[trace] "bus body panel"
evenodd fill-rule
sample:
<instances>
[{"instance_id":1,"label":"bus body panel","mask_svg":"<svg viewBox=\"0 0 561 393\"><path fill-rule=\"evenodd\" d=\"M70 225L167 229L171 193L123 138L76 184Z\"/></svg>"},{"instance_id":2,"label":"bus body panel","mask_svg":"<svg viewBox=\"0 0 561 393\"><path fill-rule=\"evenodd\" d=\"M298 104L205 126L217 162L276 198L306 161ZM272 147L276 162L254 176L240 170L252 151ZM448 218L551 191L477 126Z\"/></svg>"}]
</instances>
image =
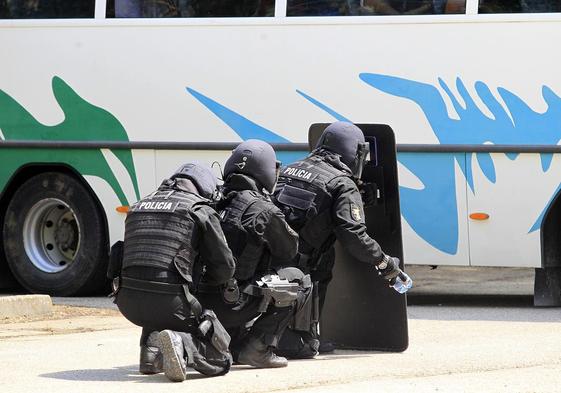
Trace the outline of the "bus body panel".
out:
<instances>
[{"instance_id":1,"label":"bus body panel","mask_svg":"<svg viewBox=\"0 0 561 393\"><path fill-rule=\"evenodd\" d=\"M309 124L344 119L359 123L388 123L395 130L398 144L556 144L561 140L559 54L550 46L561 38L561 20L503 22L453 18L437 23L377 23L374 17L371 23L294 23L275 20L268 23L222 24L187 21L183 24L98 22L94 24L62 22L58 25L0 24L0 42L5 54L0 68L0 89L45 127L34 139L42 139L56 126L77 115L76 97L70 99L65 85L84 101L100 109L123 127L122 140L148 141L234 142L252 137L274 142L305 142ZM405 256L407 263L438 265L540 266L540 219L560 184L559 155L524 154L516 157L500 153L418 153L399 153ZM111 198L108 188L84 174L106 207L112 242L121 237L123 215L114 214L115 203L131 203L149 192L184 161L223 162L229 152L132 151L132 163L107 151L102 154L121 185L120 198ZM104 137L76 129L75 140L98 140ZM467 216L476 211L488 212L490 220L476 223ZM298 153L282 156L295 159Z\"/></svg>"}]
</instances>

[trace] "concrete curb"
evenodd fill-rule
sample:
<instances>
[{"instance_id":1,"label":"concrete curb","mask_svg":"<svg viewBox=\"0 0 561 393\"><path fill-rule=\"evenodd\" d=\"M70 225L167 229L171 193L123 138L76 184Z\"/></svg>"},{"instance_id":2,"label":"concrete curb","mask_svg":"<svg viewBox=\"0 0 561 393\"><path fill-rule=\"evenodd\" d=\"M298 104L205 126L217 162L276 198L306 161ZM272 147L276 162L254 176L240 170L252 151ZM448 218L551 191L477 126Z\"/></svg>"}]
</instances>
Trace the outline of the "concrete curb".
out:
<instances>
[{"instance_id":1,"label":"concrete curb","mask_svg":"<svg viewBox=\"0 0 561 393\"><path fill-rule=\"evenodd\" d=\"M0 296L0 319L16 317L32 317L51 314L53 311L53 305L50 296L46 295L16 295L12 296Z\"/></svg>"}]
</instances>

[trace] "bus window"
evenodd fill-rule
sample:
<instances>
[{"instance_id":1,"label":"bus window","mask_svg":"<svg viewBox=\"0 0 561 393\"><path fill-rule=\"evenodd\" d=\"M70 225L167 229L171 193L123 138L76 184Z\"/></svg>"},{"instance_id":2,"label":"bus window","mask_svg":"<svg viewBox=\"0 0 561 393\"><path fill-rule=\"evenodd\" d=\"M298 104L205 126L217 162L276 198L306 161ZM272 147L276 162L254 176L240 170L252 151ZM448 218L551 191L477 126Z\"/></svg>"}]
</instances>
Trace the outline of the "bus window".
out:
<instances>
[{"instance_id":1,"label":"bus window","mask_svg":"<svg viewBox=\"0 0 561 393\"><path fill-rule=\"evenodd\" d=\"M74 1L58 0L0 0L0 19L42 19L65 18L94 18L94 10L95 0L78 0Z\"/></svg>"},{"instance_id":2,"label":"bus window","mask_svg":"<svg viewBox=\"0 0 561 393\"><path fill-rule=\"evenodd\" d=\"M287 16L333 16L366 15L408 15L431 14L458 13L465 13L465 0L287 0Z\"/></svg>"},{"instance_id":3,"label":"bus window","mask_svg":"<svg viewBox=\"0 0 561 393\"><path fill-rule=\"evenodd\" d=\"M558 0L479 0L479 13L540 13L561 12L561 2Z\"/></svg>"},{"instance_id":4,"label":"bus window","mask_svg":"<svg viewBox=\"0 0 561 393\"><path fill-rule=\"evenodd\" d=\"M124 18L164 18L187 17L274 17L275 4L275 0L113 0L108 2L108 8L107 17Z\"/></svg>"}]
</instances>

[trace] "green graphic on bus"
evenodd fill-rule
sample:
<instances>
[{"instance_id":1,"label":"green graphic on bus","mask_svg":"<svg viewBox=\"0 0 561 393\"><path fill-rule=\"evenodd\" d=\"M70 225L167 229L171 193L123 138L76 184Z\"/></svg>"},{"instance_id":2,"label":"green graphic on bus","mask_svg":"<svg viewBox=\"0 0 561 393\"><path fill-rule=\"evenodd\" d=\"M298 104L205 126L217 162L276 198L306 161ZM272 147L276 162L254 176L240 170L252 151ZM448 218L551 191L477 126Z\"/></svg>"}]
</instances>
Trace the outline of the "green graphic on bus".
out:
<instances>
[{"instance_id":1,"label":"green graphic on bus","mask_svg":"<svg viewBox=\"0 0 561 393\"><path fill-rule=\"evenodd\" d=\"M60 77L54 77L52 81L53 94L65 117L60 124L48 126L41 123L21 105L4 91L0 90L0 130L5 140L48 141L129 141L128 136L123 126L111 113L84 100L66 83ZM2 163L0 167L0 184L6 184L15 171L23 165L31 163L64 163L74 168L83 175L97 176L107 181L117 196L121 204L128 205L135 201L129 201L100 149L11 148L2 150ZM133 185L136 198L140 199L135 167L130 149L109 149L125 167Z\"/></svg>"}]
</instances>

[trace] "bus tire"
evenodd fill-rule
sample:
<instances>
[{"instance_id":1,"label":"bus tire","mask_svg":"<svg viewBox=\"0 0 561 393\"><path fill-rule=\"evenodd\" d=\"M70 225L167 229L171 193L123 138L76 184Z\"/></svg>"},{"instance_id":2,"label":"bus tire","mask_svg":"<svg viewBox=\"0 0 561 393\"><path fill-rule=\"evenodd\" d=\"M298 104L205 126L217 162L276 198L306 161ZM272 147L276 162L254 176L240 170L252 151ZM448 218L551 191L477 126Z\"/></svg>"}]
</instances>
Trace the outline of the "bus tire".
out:
<instances>
[{"instance_id":1,"label":"bus tire","mask_svg":"<svg viewBox=\"0 0 561 393\"><path fill-rule=\"evenodd\" d=\"M539 307L561 307L561 267L549 267L545 268L539 268L535 269L534 294L534 306Z\"/></svg>"},{"instance_id":2,"label":"bus tire","mask_svg":"<svg viewBox=\"0 0 561 393\"><path fill-rule=\"evenodd\" d=\"M108 259L108 245L104 218L95 199L86 186L72 175L55 172L46 172L31 177L20 186L11 199L7 207L3 228L4 249L9 267L22 286L34 293L43 293L58 296L66 296L90 293L100 289L106 284L105 275Z\"/></svg>"}]
</instances>

